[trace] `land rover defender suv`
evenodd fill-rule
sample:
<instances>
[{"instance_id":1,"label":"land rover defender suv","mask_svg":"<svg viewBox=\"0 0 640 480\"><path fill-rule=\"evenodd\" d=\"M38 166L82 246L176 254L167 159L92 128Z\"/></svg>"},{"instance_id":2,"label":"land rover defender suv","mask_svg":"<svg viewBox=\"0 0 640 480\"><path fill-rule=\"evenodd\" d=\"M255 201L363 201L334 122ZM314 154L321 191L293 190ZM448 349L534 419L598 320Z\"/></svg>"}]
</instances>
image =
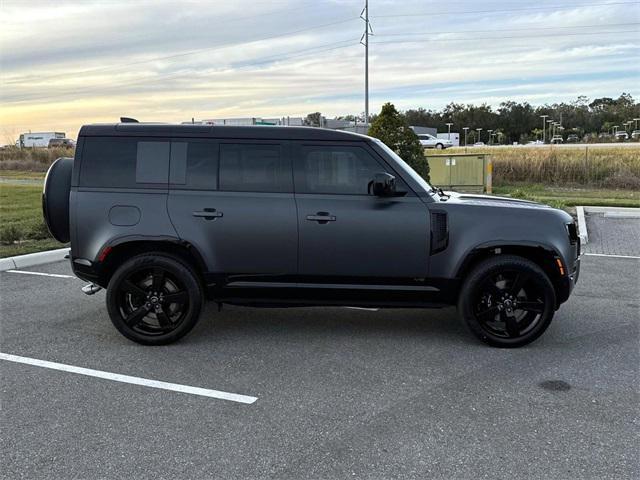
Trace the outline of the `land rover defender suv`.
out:
<instances>
[{"instance_id":1,"label":"land rover defender suv","mask_svg":"<svg viewBox=\"0 0 640 480\"><path fill-rule=\"evenodd\" d=\"M580 243L573 217L560 210L522 200L442 191L432 187L389 148L377 139L345 132L299 127L246 127L125 123L82 126L74 158L59 159L51 166L45 180L43 199L44 218L55 239L70 243L70 262L75 275L91 283L82 290L90 294L106 287L106 306L113 324L127 338L146 345L168 344L186 335L197 322L205 298L218 303L251 306L350 306L392 308L424 308L457 305L461 320L480 340L497 347L517 347L535 340L547 329L556 310L568 299L579 274Z\"/></svg>"}]
</instances>

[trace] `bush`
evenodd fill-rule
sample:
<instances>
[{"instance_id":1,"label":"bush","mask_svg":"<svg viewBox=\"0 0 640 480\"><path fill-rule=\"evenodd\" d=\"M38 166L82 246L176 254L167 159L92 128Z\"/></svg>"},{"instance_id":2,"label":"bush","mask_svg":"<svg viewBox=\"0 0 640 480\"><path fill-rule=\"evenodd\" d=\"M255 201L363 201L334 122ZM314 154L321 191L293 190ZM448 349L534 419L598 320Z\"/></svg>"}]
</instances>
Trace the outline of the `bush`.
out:
<instances>
[{"instance_id":1,"label":"bush","mask_svg":"<svg viewBox=\"0 0 640 480\"><path fill-rule=\"evenodd\" d=\"M385 103L382 108L380 113L371 124L368 134L380 140L397 154L418 173L428 181L429 179L429 166L424 156L424 150L417 136L409 126L402 115L397 111L393 104L389 103Z\"/></svg>"}]
</instances>

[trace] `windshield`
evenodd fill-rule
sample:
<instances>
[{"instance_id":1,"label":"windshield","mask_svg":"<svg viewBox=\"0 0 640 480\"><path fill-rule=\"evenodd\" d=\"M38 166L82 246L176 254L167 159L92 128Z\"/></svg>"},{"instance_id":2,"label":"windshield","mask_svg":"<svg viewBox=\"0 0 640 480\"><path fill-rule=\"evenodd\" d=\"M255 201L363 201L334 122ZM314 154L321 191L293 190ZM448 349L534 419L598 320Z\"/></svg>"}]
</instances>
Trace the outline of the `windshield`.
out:
<instances>
[{"instance_id":1,"label":"windshield","mask_svg":"<svg viewBox=\"0 0 640 480\"><path fill-rule=\"evenodd\" d=\"M425 190L425 192L430 192L432 189L428 182L423 178L409 166L406 162L384 143L377 139L373 139L386 153L392 157L407 174Z\"/></svg>"}]
</instances>

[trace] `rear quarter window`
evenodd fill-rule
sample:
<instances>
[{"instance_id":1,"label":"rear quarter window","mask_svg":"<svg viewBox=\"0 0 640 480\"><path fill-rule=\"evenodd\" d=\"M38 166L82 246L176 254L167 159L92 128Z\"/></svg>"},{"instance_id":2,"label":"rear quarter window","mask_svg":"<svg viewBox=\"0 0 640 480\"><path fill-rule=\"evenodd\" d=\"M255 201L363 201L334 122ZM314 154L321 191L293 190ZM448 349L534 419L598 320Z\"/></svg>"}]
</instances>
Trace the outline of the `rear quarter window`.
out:
<instances>
[{"instance_id":1,"label":"rear quarter window","mask_svg":"<svg viewBox=\"0 0 640 480\"><path fill-rule=\"evenodd\" d=\"M86 187L109 188L161 188L167 186L168 180L170 145L168 141L123 137L85 137L80 170L80 186Z\"/></svg>"}]
</instances>

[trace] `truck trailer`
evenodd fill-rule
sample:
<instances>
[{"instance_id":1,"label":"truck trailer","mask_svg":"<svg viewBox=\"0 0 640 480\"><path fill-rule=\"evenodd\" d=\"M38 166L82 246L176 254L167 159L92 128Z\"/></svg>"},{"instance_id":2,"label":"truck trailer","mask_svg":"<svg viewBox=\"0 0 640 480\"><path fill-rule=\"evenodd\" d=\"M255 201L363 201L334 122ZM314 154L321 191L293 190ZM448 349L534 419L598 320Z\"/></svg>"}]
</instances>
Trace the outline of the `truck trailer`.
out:
<instances>
[{"instance_id":1,"label":"truck trailer","mask_svg":"<svg viewBox=\"0 0 640 480\"><path fill-rule=\"evenodd\" d=\"M26 133L20 134L19 138L16 142L16 146L20 148L47 148L51 139L66 138L66 134L63 132L36 132L32 133Z\"/></svg>"}]
</instances>

